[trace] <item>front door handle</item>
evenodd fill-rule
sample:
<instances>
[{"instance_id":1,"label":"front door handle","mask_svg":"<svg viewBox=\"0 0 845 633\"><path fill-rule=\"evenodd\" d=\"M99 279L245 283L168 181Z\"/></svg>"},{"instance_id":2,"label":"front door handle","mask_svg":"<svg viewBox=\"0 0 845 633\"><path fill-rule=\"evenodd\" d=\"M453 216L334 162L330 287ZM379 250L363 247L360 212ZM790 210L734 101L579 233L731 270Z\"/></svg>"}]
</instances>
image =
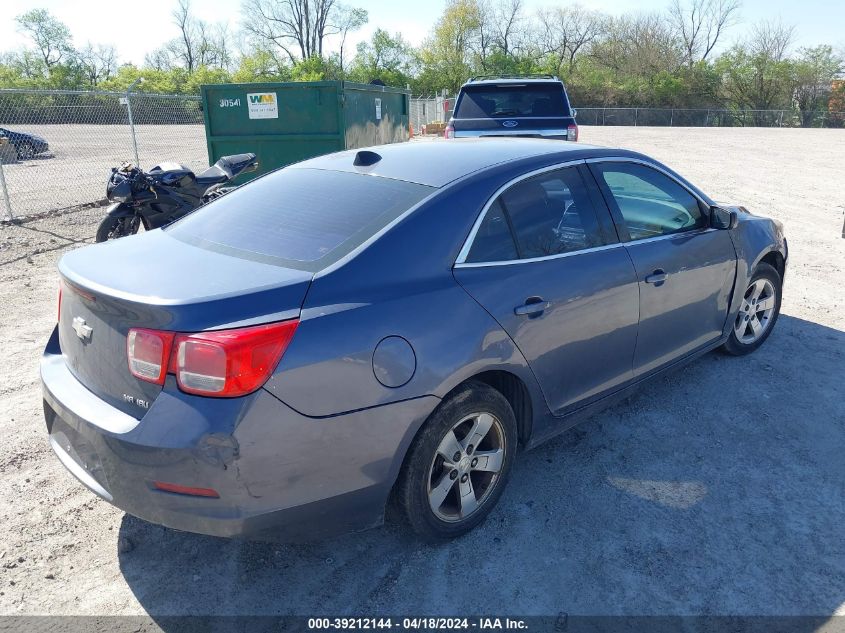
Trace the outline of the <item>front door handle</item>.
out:
<instances>
[{"instance_id":1,"label":"front door handle","mask_svg":"<svg viewBox=\"0 0 845 633\"><path fill-rule=\"evenodd\" d=\"M533 296L526 299L524 304L516 307L513 312L519 316L527 316L532 317L541 315L550 305L550 303L545 301L539 296Z\"/></svg>"},{"instance_id":2,"label":"front door handle","mask_svg":"<svg viewBox=\"0 0 845 633\"><path fill-rule=\"evenodd\" d=\"M668 275L665 271L661 269L657 269L651 274L645 277L644 281L650 284L661 285L668 279Z\"/></svg>"}]
</instances>

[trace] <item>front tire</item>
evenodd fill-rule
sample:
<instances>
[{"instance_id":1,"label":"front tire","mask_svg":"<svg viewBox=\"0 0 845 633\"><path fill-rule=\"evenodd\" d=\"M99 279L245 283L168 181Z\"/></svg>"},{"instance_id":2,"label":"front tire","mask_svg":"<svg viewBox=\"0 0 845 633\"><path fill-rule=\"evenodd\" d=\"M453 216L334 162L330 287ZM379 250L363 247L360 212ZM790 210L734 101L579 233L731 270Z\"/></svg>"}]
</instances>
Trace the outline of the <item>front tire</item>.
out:
<instances>
[{"instance_id":1,"label":"front tire","mask_svg":"<svg viewBox=\"0 0 845 633\"><path fill-rule=\"evenodd\" d=\"M113 239L116 239L137 233L141 224L139 216L132 216L115 218L107 215L101 222L97 230L95 240L98 243Z\"/></svg>"},{"instance_id":2,"label":"front tire","mask_svg":"<svg viewBox=\"0 0 845 633\"><path fill-rule=\"evenodd\" d=\"M470 381L441 404L428 420L413 443L402 470L397 488L399 502L412 529L425 540L434 541L454 538L466 533L484 521L498 501L509 477L517 446L517 423L510 405L501 393L483 383Z\"/></svg>"},{"instance_id":3,"label":"front tire","mask_svg":"<svg viewBox=\"0 0 845 633\"><path fill-rule=\"evenodd\" d=\"M781 277L775 268L765 263L759 263L745 292L730 335L722 348L729 354L738 356L748 354L759 348L772 332L780 312L782 283Z\"/></svg>"},{"instance_id":4,"label":"front tire","mask_svg":"<svg viewBox=\"0 0 845 633\"><path fill-rule=\"evenodd\" d=\"M34 148L31 143L27 141L23 141L18 144L16 148L17 156L18 160L29 160L35 157L35 152Z\"/></svg>"}]
</instances>

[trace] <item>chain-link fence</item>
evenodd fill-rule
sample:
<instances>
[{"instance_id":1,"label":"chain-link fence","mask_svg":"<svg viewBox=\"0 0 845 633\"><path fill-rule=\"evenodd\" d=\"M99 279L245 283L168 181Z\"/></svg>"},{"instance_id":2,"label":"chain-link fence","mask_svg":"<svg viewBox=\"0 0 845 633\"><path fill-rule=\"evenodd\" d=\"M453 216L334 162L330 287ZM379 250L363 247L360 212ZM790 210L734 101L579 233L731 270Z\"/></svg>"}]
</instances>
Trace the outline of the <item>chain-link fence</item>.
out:
<instances>
[{"instance_id":1,"label":"chain-link fence","mask_svg":"<svg viewBox=\"0 0 845 633\"><path fill-rule=\"evenodd\" d=\"M0 218L21 217L101 202L105 195L105 185L111 169L125 161L138 162L146 170L161 161L177 161L195 169L208 166L200 98L195 96L178 96L97 92L0 90Z\"/></svg>"},{"instance_id":2,"label":"chain-link fence","mask_svg":"<svg viewBox=\"0 0 845 633\"><path fill-rule=\"evenodd\" d=\"M688 109L653 108L581 107L577 109L577 120L580 125L621 126L667 126L690 127L797 127L840 128L845 127L845 112L835 112L819 111L803 113L793 109L773 110Z\"/></svg>"},{"instance_id":3,"label":"chain-link fence","mask_svg":"<svg viewBox=\"0 0 845 633\"><path fill-rule=\"evenodd\" d=\"M415 135L420 135L430 133L427 129L430 123L444 123L449 121L455 101L454 97L450 97L435 95L433 96L426 96L412 97L410 101L409 116L409 122Z\"/></svg>"}]
</instances>

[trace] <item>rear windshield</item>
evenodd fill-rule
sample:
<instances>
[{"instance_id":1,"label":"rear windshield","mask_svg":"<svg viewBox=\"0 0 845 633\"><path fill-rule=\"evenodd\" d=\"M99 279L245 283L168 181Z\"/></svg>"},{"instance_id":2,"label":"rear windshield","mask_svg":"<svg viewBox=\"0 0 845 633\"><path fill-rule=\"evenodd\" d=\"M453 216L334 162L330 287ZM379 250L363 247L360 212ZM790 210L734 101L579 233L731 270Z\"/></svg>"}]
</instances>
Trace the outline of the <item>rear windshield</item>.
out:
<instances>
[{"instance_id":1,"label":"rear windshield","mask_svg":"<svg viewBox=\"0 0 845 633\"><path fill-rule=\"evenodd\" d=\"M288 168L271 173L243 186L190 214L167 229L172 236L192 244L222 253L284 266L316 271L336 261L364 242L434 190L424 185L359 174L303 168Z\"/></svg>"},{"instance_id":2,"label":"rear windshield","mask_svg":"<svg viewBox=\"0 0 845 633\"><path fill-rule=\"evenodd\" d=\"M455 118L519 117L570 117L570 110L561 83L544 83L542 84L524 84L469 86L465 87L455 112Z\"/></svg>"}]
</instances>

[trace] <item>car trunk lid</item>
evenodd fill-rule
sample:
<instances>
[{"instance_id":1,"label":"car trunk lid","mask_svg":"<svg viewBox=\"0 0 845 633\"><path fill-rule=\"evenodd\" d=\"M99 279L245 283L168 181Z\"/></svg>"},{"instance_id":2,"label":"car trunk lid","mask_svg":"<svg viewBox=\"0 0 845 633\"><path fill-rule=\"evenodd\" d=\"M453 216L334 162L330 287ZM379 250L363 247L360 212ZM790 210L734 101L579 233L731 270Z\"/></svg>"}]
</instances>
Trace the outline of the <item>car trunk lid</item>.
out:
<instances>
[{"instance_id":1,"label":"car trunk lid","mask_svg":"<svg viewBox=\"0 0 845 633\"><path fill-rule=\"evenodd\" d=\"M60 345L69 369L83 385L113 406L140 419L163 387L135 378L128 369L126 342L130 327L182 332L223 329L297 318L313 274L305 271L233 257L192 246L176 240L160 230L71 252L61 260L59 267L62 278L62 296L59 320Z\"/></svg>"}]
</instances>

